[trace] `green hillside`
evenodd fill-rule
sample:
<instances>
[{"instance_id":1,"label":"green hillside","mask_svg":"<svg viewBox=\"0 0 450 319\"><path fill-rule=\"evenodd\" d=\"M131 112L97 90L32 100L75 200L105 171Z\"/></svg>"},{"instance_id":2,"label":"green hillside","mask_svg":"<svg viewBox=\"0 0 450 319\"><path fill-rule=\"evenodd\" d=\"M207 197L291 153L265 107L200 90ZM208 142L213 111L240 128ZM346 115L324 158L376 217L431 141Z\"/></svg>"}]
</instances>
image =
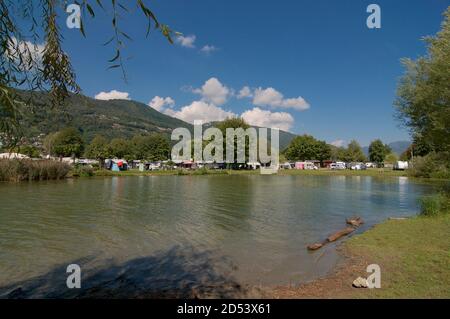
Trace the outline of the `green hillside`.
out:
<instances>
[{"instance_id":1,"label":"green hillside","mask_svg":"<svg viewBox=\"0 0 450 319\"><path fill-rule=\"evenodd\" d=\"M192 131L193 126L187 122L165 115L142 103L128 100L112 100L106 101L98 100L81 95L72 95L66 100L63 113L59 110L53 110L50 106L48 95L42 92L31 92L20 91L19 95L22 100L26 101L29 106L22 114L21 122L26 136L33 139L41 134L47 134L69 126L75 127L81 131L85 140L89 142L96 134L101 134L109 139L118 137L129 138L137 134L143 134L153 132L163 133L169 135L175 127L185 127ZM280 148L284 149L296 135L288 132L280 131Z\"/></svg>"}]
</instances>

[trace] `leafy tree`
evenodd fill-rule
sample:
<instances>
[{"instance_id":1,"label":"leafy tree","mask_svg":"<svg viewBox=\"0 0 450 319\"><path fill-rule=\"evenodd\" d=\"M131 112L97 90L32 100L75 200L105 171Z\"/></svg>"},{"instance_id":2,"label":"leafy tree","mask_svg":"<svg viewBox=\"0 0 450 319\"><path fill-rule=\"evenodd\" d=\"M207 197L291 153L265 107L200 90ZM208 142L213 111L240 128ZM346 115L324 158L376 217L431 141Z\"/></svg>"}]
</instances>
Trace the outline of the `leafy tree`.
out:
<instances>
[{"instance_id":1,"label":"leafy tree","mask_svg":"<svg viewBox=\"0 0 450 319\"><path fill-rule=\"evenodd\" d=\"M145 136L141 136L137 135L133 137L132 141L133 149L133 154L135 159L155 161L165 160L169 158L170 150L170 146L169 142L167 138L161 134L155 133Z\"/></svg>"},{"instance_id":2,"label":"leafy tree","mask_svg":"<svg viewBox=\"0 0 450 319\"><path fill-rule=\"evenodd\" d=\"M398 156L394 153L390 152L392 153L387 154L384 160L385 163L388 163L393 164L398 161Z\"/></svg>"},{"instance_id":3,"label":"leafy tree","mask_svg":"<svg viewBox=\"0 0 450 319\"><path fill-rule=\"evenodd\" d=\"M109 146L108 142L106 138L100 135L98 135L94 137L94 138L91 142L86 149L85 154L86 157L96 159L99 161L101 167L104 167L104 160L109 157Z\"/></svg>"},{"instance_id":4,"label":"leafy tree","mask_svg":"<svg viewBox=\"0 0 450 319\"><path fill-rule=\"evenodd\" d=\"M384 162L384 160L386 157L391 151L390 147L382 142L380 139L376 139L378 140L373 140L369 146L369 159L370 161L378 164L378 165Z\"/></svg>"},{"instance_id":5,"label":"leafy tree","mask_svg":"<svg viewBox=\"0 0 450 319\"><path fill-rule=\"evenodd\" d=\"M26 112L26 104L18 101L14 88L27 88L33 90L46 90L50 91L52 106L56 108L62 106L64 99L71 93L78 93L80 89L75 80L75 75L69 57L63 49L59 21L65 24L65 19L59 19L58 15L62 10L57 9L65 7L66 2L61 0L41 0L37 6L35 0L23 0L19 1L5 0L0 2L0 132L5 142L11 145L17 144L22 133L19 120L20 114ZM110 68L121 68L124 78L125 74L122 59L122 52L125 41L132 39L120 27L120 17L133 11L126 8L124 4L114 0L85 0L79 2L82 17L90 16L94 19L96 10L100 8L106 13L111 12L112 36L105 44L113 46L114 56L109 60ZM136 0L135 4L143 15L147 22L147 36L152 27L160 32L172 43L172 37L175 33L166 25L159 22L154 14L146 5L143 0ZM41 38L45 40L43 49L37 46L36 40ZM85 37L85 25L81 19L80 31ZM30 45L30 40L36 44Z\"/></svg>"},{"instance_id":6,"label":"leafy tree","mask_svg":"<svg viewBox=\"0 0 450 319\"><path fill-rule=\"evenodd\" d=\"M54 154L61 157L65 157L70 156L74 158L78 157L82 154L84 147L84 142L78 130L74 128L67 128L60 131L54 136L52 149L53 149Z\"/></svg>"},{"instance_id":7,"label":"leafy tree","mask_svg":"<svg viewBox=\"0 0 450 319\"><path fill-rule=\"evenodd\" d=\"M40 156L40 154L39 149L32 145L21 145L19 149L19 153L26 155L31 158L39 158Z\"/></svg>"},{"instance_id":8,"label":"leafy tree","mask_svg":"<svg viewBox=\"0 0 450 319\"><path fill-rule=\"evenodd\" d=\"M331 155L331 148L329 144L328 144L324 141L317 141L316 148L316 155L315 159L320 161L321 165L322 164L324 160L330 159Z\"/></svg>"},{"instance_id":9,"label":"leafy tree","mask_svg":"<svg viewBox=\"0 0 450 319\"><path fill-rule=\"evenodd\" d=\"M322 161L331 157L331 148L328 144L323 141L316 140L312 135L304 135L295 137L287 148L284 152L284 155L290 160L318 160Z\"/></svg>"},{"instance_id":10,"label":"leafy tree","mask_svg":"<svg viewBox=\"0 0 450 319\"><path fill-rule=\"evenodd\" d=\"M397 93L397 97L394 103L397 113L397 117L405 126L409 128L415 140L425 144L429 145L431 151L450 153L450 141L449 137L450 131L450 74L449 70L450 62L450 7L446 10L441 30L433 37L429 37L425 38L428 49L427 55L414 61L410 59L403 59L402 61L406 71L398 86Z\"/></svg>"},{"instance_id":11,"label":"leafy tree","mask_svg":"<svg viewBox=\"0 0 450 319\"><path fill-rule=\"evenodd\" d=\"M338 147L331 145L330 146L331 152L330 159L334 161L343 161L346 155L346 149L343 147Z\"/></svg>"},{"instance_id":12,"label":"leafy tree","mask_svg":"<svg viewBox=\"0 0 450 319\"><path fill-rule=\"evenodd\" d=\"M214 126L219 129L222 133L224 138L223 141L223 159L226 160L226 129L231 128L236 129L241 128L245 130L251 127L245 120L241 118L236 117L234 118L228 118L223 121L216 123ZM234 163L227 165L233 168L239 167L237 162L236 164L237 158L237 137L235 137L234 142ZM245 139L245 158L247 162L249 155L249 139L247 136Z\"/></svg>"},{"instance_id":13,"label":"leafy tree","mask_svg":"<svg viewBox=\"0 0 450 319\"><path fill-rule=\"evenodd\" d=\"M348 145L348 146L344 154L344 161L347 162L362 162L366 160L366 158L360 145L356 140L352 140Z\"/></svg>"},{"instance_id":14,"label":"leafy tree","mask_svg":"<svg viewBox=\"0 0 450 319\"><path fill-rule=\"evenodd\" d=\"M133 152L131 143L125 139L121 138L114 138L116 139L112 139L109 145L109 152L113 157L120 158L128 158L133 155L132 154Z\"/></svg>"}]
</instances>

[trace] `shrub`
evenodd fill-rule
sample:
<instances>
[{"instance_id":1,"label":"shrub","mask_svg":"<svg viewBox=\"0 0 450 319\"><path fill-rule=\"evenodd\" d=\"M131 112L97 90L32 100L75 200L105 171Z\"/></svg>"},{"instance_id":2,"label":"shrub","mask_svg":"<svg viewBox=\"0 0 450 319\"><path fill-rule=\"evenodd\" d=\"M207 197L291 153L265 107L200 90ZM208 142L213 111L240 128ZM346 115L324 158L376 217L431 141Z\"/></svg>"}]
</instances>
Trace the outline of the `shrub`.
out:
<instances>
[{"instance_id":1,"label":"shrub","mask_svg":"<svg viewBox=\"0 0 450 319\"><path fill-rule=\"evenodd\" d=\"M72 171L72 176L81 177L89 177L94 176L94 170L92 167L88 166L76 165Z\"/></svg>"},{"instance_id":2,"label":"shrub","mask_svg":"<svg viewBox=\"0 0 450 319\"><path fill-rule=\"evenodd\" d=\"M66 177L70 169L69 165L61 162L49 160L34 160L26 159L22 160L12 159L0 159L0 181L11 181L42 180L57 180Z\"/></svg>"},{"instance_id":3,"label":"shrub","mask_svg":"<svg viewBox=\"0 0 450 319\"><path fill-rule=\"evenodd\" d=\"M438 193L433 195L425 196L420 199L421 212L420 215L425 216L435 216L441 214L448 213L450 210L450 197L442 193Z\"/></svg>"},{"instance_id":4,"label":"shrub","mask_svg":"<svg viewBox=\"0 0 450 319\"><path fill-rule=\"evenodd\" d=\"M447 155L442 153L431 153L427 155L422 157L417 157L412 161L411 166L409 170L409 175L414 177L435 178L450 179L450 174L449 159Z\"/></svg>"}]
</instances>

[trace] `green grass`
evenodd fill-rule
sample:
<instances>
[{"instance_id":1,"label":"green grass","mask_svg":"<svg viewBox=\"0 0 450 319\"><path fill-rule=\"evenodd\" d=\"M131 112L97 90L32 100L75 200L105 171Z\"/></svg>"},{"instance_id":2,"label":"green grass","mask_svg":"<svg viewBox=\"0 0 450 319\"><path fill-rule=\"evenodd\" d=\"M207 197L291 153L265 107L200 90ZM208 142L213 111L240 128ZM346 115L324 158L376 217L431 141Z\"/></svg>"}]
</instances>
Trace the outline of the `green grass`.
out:
<instances>
[{"instance_id":1,"label":"green grass","mask_svg":"<svg viewBox=\"0 0 450 319\"><path fill-rule=\"evenodd\" d=\"M361 235L353 237L344 244L351 254L362 256L372 263L380 264L381 270L381 289L368 289L355 291L355 297L380 298L450 298L450 214L442 214L432 217L421 216L404 220L390 220L377 226Z\"/></svg>"},{"instance_id":2,"label":"green grass","mask_svg":"<svg viewBox=\"0 0 450 319\"><path fill-rule=\"evenodd\" d=\"M422 197L420 200L421 208L421 215L426 216L435 216L441 214L446 214L450 212L450 197L442 193L439 193L431 195Z\"/></svg>"}]
</instances>

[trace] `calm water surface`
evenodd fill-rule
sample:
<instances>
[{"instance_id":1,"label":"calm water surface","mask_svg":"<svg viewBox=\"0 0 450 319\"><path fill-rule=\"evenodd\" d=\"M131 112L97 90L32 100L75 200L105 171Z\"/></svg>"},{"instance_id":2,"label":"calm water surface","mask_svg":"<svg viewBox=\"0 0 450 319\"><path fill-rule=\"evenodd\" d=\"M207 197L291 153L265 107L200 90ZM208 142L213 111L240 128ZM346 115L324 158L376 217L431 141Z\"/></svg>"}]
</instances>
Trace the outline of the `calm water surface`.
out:
<instances>
[{"instance_id":1,"label":"calm water surface","mask_svg":"<svg viewBox=\"0 0 450 319\"><path fill-rule=\"evenodd\" d=\"M219 274L231 277L241 284L260 285L274 285L307 281L325 274L333 268L338 257L332 244L317 252L311 253L304 248L307 244L323 239L332 232L345 227L345 217L360 215L367 222L358 232L391 216L408 216L418 213L418 196L436 191L434 186L413 183L406 178L379 179L371 177L279 176L238 175L234 176L163 176L96 178L34 183L0 183L0 288L40 276L75 261L85 270L114 265L126 265L126 269L132 269L134 261L144 263L148 261L158 265L147 271L165 278L180 276L182 282L196 279L184 277L191 272L205 274L208 270L200 267L210 267ZM152 281L162 279L153 275Z\"/></svg>"}]
</instances>

